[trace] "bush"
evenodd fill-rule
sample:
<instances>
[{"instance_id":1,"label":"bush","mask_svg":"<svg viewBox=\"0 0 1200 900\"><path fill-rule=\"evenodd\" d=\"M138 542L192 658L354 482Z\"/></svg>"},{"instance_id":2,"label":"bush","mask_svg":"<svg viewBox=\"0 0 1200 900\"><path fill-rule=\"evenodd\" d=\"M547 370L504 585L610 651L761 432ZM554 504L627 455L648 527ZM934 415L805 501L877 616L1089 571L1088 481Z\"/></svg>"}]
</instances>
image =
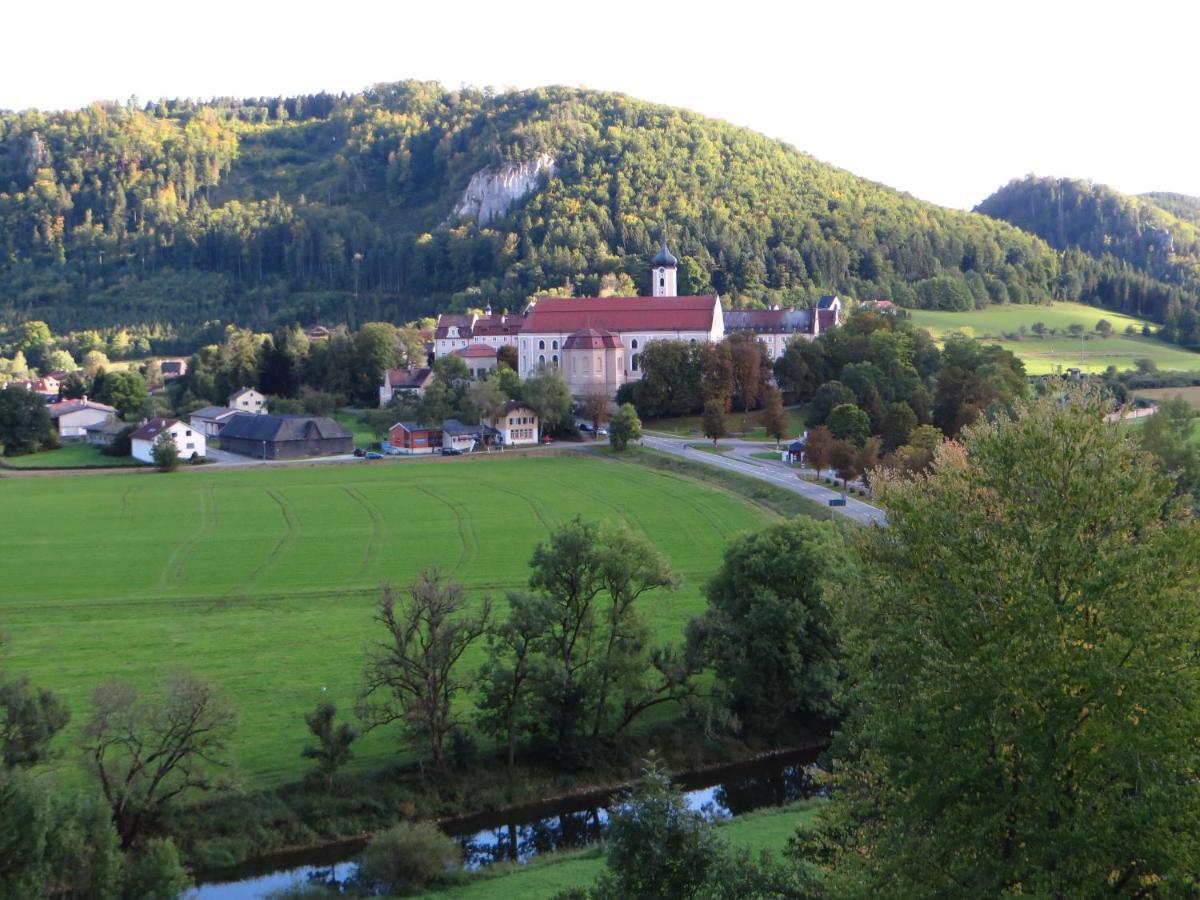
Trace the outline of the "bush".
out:
<instances>
[{"instance_id":1,"label":"bush","mask_svg":"<svg viewBox=\"0 0 1200 900\"><path fill-rule=\"evenodd\" d=\"M377 835L370 842L360 858L359 878L373 887L404 895L418 891L430 882L459 867L462 860L462 849L434 826L426 822L403 822Z\"/></svg>"},{"instance_id":2,"label":"bush","mask_svg":"<svg viewBox=\"0 0 1200 900\"><path fill-rule=\"evenodd\" d=\"M127 425L116 434L108 445L102 448L102 453L112 457L125 457L131 455L131 435L136 429L136 425Z\"/></svg>"},{"instance_id":3,"label":"bush","mask_svg":"<svg viewBox=\"0 0 1200 900\"><path fill-rule=\"evenodd\" d=\"M192 888L192 880L180 862L178 851L170 839L155 838L148 841L145 846L128 864L124 893L126 897L142 900L174 900Z\"/></svg>"}]
</instances>

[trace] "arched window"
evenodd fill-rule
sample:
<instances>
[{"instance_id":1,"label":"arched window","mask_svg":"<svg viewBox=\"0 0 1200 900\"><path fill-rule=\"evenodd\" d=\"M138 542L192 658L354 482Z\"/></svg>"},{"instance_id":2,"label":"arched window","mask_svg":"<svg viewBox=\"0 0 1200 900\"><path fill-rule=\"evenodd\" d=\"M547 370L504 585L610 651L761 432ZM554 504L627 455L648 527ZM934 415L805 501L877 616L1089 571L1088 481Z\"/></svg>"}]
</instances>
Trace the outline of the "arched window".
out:
<instances>
[{"instance_id":1,"label":"arched window","mask_svg":"<svg viewBox=\"0 0 1200 900\"><path fill-rule=\"evenodd\" d=\"M546 359L544 355L540 355L539 358L539 365L545 365L546 361Z\"/></svg>"},{"instance_id":2,"label":"arched window","mask_svg":"<svg viewBox=\"0 0 1200 900\"><path fill-rule=\"evenodd\" d=\"M696 344L697 342L695 338L691 338L689 342L692 344Z\"/></svg>"},{"instance_id":3,"label":"arched window","mask_svg":"<svg viewBox=\"0 0 1200 900\"><path fill-rule=\"evenodd\" d=\"M552 349L556 350L559 349L559 345L557 340L553 340L552 343Z\"/></svg>"},{"instance_id":4,"label":"arched window","mask_svg":"<svg viewBox=\"0 0 1200 900\"><path fill-rule=\"evenodd\" d=\"M638 341L635 337L631 342L631 349L636 350L638 349Z\"/></svg>"},{"instance_id":5,"label":"arched window","mask_svg":"<svg viewBox=\"0 0 1200 900\"><path fill-rule=\"evenodd\" d=\"M557 368L559 363L559 358L557 354L552 355L552 361L553 365Z\"/></svg>"},{"instance_id":6,"label":"arched window","mask_svg":"<svg viewBox=\"0 0 1200 900\"><path fill-rule=\"evenodd\" d=\"M631 357L631 370L635 372L638 371L639 359L639 354L634 353Z\"/></svg>"},{"instance_id":7,"label":"arched window","mask_svg":"<svg viewBox=\"0 0 1200 900\"><path fill-rule=\"evenodd\" d=\"M540 350L544 350L545 348L545 341L543 340L539 340L538 343L538 349Z\"/></svg>"}]
</instances>

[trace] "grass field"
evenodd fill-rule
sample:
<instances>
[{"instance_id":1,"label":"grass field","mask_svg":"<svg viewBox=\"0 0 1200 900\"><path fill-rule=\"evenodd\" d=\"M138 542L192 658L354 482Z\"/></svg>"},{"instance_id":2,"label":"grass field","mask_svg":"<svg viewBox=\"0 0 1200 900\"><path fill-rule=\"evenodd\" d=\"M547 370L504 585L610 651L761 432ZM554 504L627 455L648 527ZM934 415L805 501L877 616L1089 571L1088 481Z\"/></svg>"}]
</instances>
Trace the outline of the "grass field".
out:
<instances>
[{"instance_id":1,"label":"grass field","mask_svg":"<svg viewBox=\"0 0 1200 900\"><path fill-rule=\"evenodd\" d=\"M731 435L747 440L766 441L774 442L774 438L767 436L761 423L763 414L762 409L748 413L734 412L728 413L725 418L727 429ZM698 436L702 435L703 419L702 415L647 420L643 422L643 430L682 436ZM787 416L790 435L799 435L806 429L804 413L802 407L790 407L785 410Z\"/></svg>"},{"instance_id":2,"label":"grass field","mask_svg":"<svg viewBox=\"0 0 1200 900\"><path fill-rule=\"evenodd\" d=\"M1133 368L1136 358L1150 358L1162 370L1200 371L1200 355L1140 334L1144 320L1081 304L1055 302L1050 305L1007 305L967 312L911 310L912 321L939 339L952 331L964 331L979 339L990 337L1023 359L1029 374L1047 374L1077 366L1087 372L1102 372L1112 364L1123 370ZM1020 341L1000 341L1001 334L1018 332L1022 324L1029 330L1038 321L1050 328L1066 329L1072 324L1082 324L1090 338L1086 340L1061 334L1053 337L1038 338L1031 332ZM1113 325L1113 333L1106 339L1094 334L1094 327L1102 317ZM1127 335L1123 332L1129 324L1139 331L1137 335Z\"/></svg>"},{"instance_id":3,"label":"grass field","mask_svg":"<svg viewBox=\"0 0 1200 900\"><path fill-rule=\"evenodd\" d=\"M568 457L240 470L184 470L174 474L0 478L0 506L4 511L3 578L0 582L0 632L10 635L4 667L65 695L74 716L60 747L71 747L85 719L92 685L117 676L148 684L172 668L192 669L215 677L242 712L235 746L244 784L254 789L293 780L309 765L298 756L306 738L302 715L326 699L348 714L362 665L364 644L375 634L370 618L383 581L404 586L423 565L438 564L466 584L471 598L497 597L526 583L529 556L551 527L574 516L623 521L655 542L683 578L679 592L647 594L643 604L660 638L678 639L687 620L703 608L701 587L718 566L726 541L738 532L761 526L768 514L762 507L673 472L595 458ZM355 749L358 772L397 761L395 736L381 731L367 735ZM481 646L464 663L473 670L483 659ZM59 766L65 773L78 771L71 754Z\"/></svg>"},{"instance_id":4,"label":"grass field","mask_svg":"<svg viewBox=\"0 0 1200 900\"><path fill-rule=\"evenodd\" d=\"M565 888L589 886L607 867L602 853L594 849L572 853L553 854L537 859L530 864L499 869L504 874L490 874L462 885L427 892L419 896L446 900L507 900L514 897L523 900L546 900ZM730 820L720 826L719 833L730 846L751 851L769 850L778 857L797 828L812 823L821 801L803 801L792 806L755 812Z\"/></svg>"},{"instance_id":5,"label":"grass field","mask_svg":"<svg viewBox=\"0 0 1200 900\"><path fill-rule=\"evenodd\" d=\"M100 452L98 448L85 442L65 444L58 449L19 456L3 458L3 464L8 467L21 469L44 468L125 467L144 467L143 463L130 457L118 457L108 456Z\"/></svg>"},{"instance_id":6,"label":"grass field","mask_svg":"<svg viewBox=\"0 0 1200 900\"><path fill-rule=\"evenodd\" d=\"M371 428L364 424L359 417L358 412L353 410L336 410L331 417L353 434L354 447L366 450L378 448L380 439Z\"/></svg>"}]
</instances>

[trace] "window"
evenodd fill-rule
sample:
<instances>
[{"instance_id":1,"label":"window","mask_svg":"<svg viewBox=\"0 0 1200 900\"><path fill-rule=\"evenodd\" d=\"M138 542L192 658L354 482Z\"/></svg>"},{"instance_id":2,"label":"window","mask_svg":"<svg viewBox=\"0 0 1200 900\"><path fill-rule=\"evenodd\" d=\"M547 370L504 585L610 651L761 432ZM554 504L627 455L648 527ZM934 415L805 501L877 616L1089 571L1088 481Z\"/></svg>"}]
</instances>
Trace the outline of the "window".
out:
<instances>
[{"instance_id":1,"label":"window","mask_svg":"<svg viewBox=\"0 0 1200 900\"><path fill-rule=\"evenodd\" d=\"M538 349L540 350L544 350L545 348L545 341L543 340L539 340L538 343Z\"/></svg>"},{"instance_id":2,"label":"window","mask_svg":"<svg viewBox=\"0 0 1200 900\"><path fill-rule=\"evenodd\" d=\"M559 362L559 358L557 354L552 355L552 361L556 367L558 367L557 366Z\"/></svg>"},{"instance_id":3,"label":"window","mask_svg":"<svg viewBox=\"0 0 1200 900\"><path fill-rule=\"evenodd\" d=\"M552 349L556 350L559 349L559 344L557 340L553 340L552 343Z\"/></svg>"},{"instance_id":4,"label":"window","mask_svg":"<svg viewBox=\"0 0 1200 900\"><path fill-rule=\"evenodd\" d=\"M190 429L186 430L185 431L185 436L189 437L192 436L192 432Z\"/></svg>"},{"instance_id":5,"label":"window","mask_svg":"<svg viewBox=\"0 0 1200 900\"><path fill-rule=\"evenodd\" d=\"M539 365L544 365L546 361L546 359L544 355L540 355L539 358Z\"/></svg>"},{"instance_id":6,"label":"window","mask_svg":"<svg viewBox=\"0 0 1200 900\"><path fill-rule=\"evenodd\" d=\"M634 338L631 342L631 349L636 350L638 349L638 339Z\"/></svg>"},{"instance_id":7,"label":"window","mask_svg":"<svg viewBox=\"0 0 1200 900\"><path fill-rule=\"evenodd\" d=\"M631 357L631 371L638 371L639 358L639 354L634 353Z\"/></svg>"},{"instance_id":8,"label":"window","mask_svg":"<svg viewBox=\"0 0 1200 900\"><path fill-rule=\"evenodd\" d=\"M186 445L186 449L190 450L195 448L194 447L194 443L190 442L189 441Z\"/></svg>"}]
</instances>

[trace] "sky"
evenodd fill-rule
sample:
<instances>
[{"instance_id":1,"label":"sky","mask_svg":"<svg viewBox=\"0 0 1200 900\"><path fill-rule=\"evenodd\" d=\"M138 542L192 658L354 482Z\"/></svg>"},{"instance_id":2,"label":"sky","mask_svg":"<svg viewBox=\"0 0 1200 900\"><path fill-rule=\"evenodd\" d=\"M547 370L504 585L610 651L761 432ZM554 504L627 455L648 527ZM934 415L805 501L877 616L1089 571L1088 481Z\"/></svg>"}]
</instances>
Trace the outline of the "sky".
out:
<instances>
[{"instance_id":1,"label":"sky","mask_svg":"<svg viewBox=\"0 0 1200 900\"><path fill-rule=\"evenodd\" d=\"M1200 3L1053 0L867 2L784 0L546 2L442 0L335 3L209 0L201 3L62 0L52 5L20 3L5 11L0 68L0 109L72 109L100 99L282 95L359 90L374 83L410 78L500 88L557 84L623 92L642 99L687 108L782 139L822 160L946 207L970 208L1008 180L1030 174L1088 178L1130 193L1159 190L1200 195L1198 76L1194 63Z\"/></svg>"}]
</instances>

